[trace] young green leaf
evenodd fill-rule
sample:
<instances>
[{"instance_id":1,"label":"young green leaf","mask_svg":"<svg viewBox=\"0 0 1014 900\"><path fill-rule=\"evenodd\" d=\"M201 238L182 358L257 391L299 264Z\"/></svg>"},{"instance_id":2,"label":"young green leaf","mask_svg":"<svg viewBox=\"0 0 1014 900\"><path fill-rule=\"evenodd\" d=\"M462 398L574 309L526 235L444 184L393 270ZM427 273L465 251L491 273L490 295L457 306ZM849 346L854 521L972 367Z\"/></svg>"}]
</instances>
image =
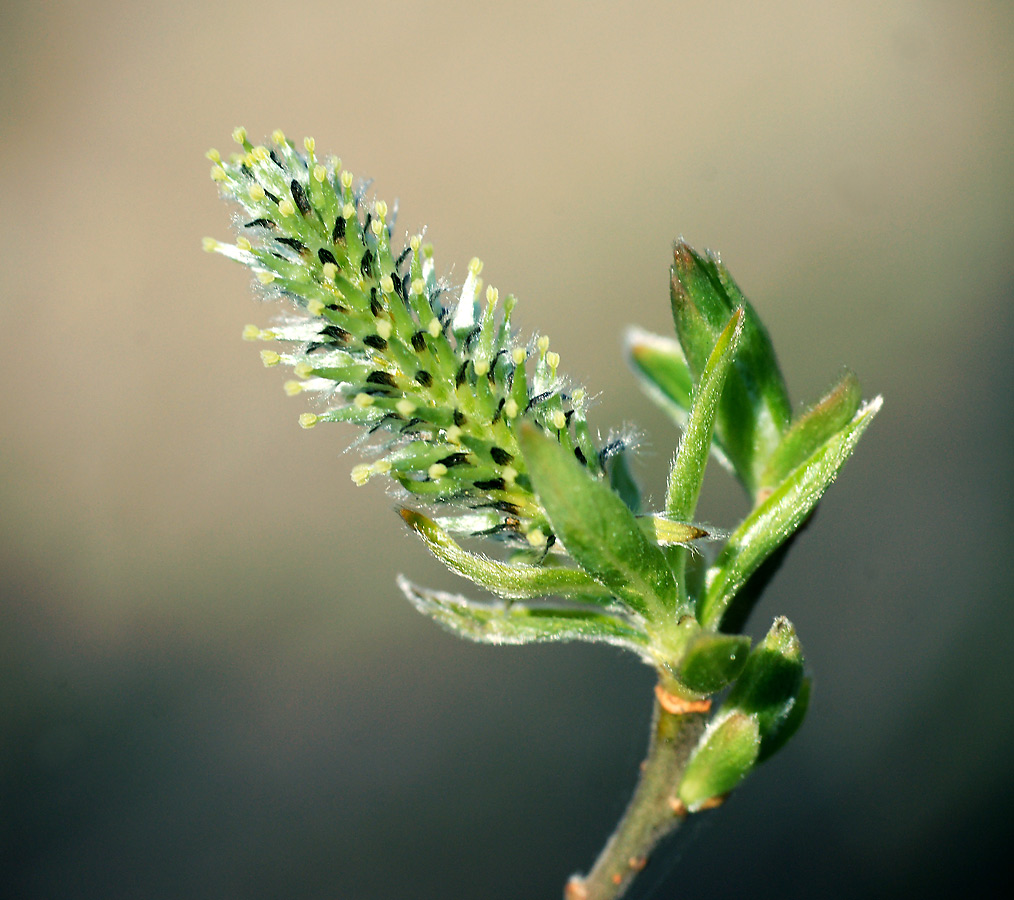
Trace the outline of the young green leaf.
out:
<instances>
[{"instance_id":1,"label":"young green leaf","mask_svg":"<svg viewBox=\"0 0 1014 900\"><path fill-rule=\"evenodd\" d=\"M675 246L671 282L672 309L678 337L695 382L699 382L718 336L733 311L740 306L745 312L740 350L733 370L729 376L717 417L716 434L740 479L753 496L756 492L760 475L791 419L791 410L786 387L765 328L724 267L714 256L701 256L680 240Z\"/></svg>"},{"instance_id":2,"label":"young green leaf","mask_svg":"<svg viewBox=\"0 0 1014 900\"><path fill-rule=\"evenodd\" d=\"M676 673L681 683L696 693L709 694L719 690L732 681L739 675L748 659L750 638L743 635L731 635L701 630L689 643Z\"/></svg>"},{"instance_id":3,"label":"young green leaf","mask_svg":"<svg viewBox=\"0 0 1014 900\"><path fill-rule=\"evenodd\" d=\"M702 484L716 417L726 379L734 360L744 323L744 310L738 309L733 313L716 341L700 379L695 388L690 411L669 476L665 508L667 514L677 519L686 520L693 517Z\"/></svg>"},{"instance_id":4,"label":"young green leaf","mask_svg":"<svg viewBox=\"0 0 1014 900\"><path fill-rule=\"evenodd\" d=\"M794 628L787 618L779 617L774 622L764 640L750 653L742 672L723 705L723 709L754 715L757 719L761 743L758 760L766 759L782 746L801 724L809 696L809 683L804 677L804 659L801 646Z\"/></svg>"},{"instance_id":5,"label":"young green leaf","mask_svg":"<svg viewBox=\"0 0 1014 900\"><path fill-rule=\"evenodd\" d=\"M551 526L569 554L581 567L636 612L658 618L672 609L676 601L676 586L672 573L660 548L647 537L638 521L620 497L605 484L595 479L556 441L530 423L520 428L519 443L535 492L547 515Z\"/></svg>"},{"instance_id":6,"label":"young green leaf","mask_svg":"<svg viewBox=\"0 0 1014 900\"><path fill-rule=\"evenodd\" d=\"M714 720L705 732L684 773L677 794L690 812L697 811L710 800L719 798L733 789L751 770L756 762L759 746L758 724L755 717L738 712Z\"/></svg>"},{"instance_id":7,"label":"young green leaf","mask_svg":"<svg viewBox=\"0 0 1014 900\"><path fill-rule=\"evenodd\" d=\"M760 481L760 489L772 489L782 482L790 472L809 457L824 443L846 426L856 414L861 403L861 390L857 377L848 371L838 384L814 406L795 419L770 458Z\"/></svg>"},{"instance_id":8,"label":"young green leaf","mask_svg":"<svg viewBox=\"0 0 1014 900\"><path fill-rule=\"evenodd\" d=\"M575 641L607 643L630 650L647 661L651 659L648 649L649 640L643 630L625 618L597 610L560 607L533 607L519 603L489 602L474 602L465 597L421 588L399 575L398 583L405 595L419 611L456 635L476 642L499 645Z\"/></svg>"},{"instance_id":9,"label":"young green leaf","mask_svg":"<svg viewBox=\"0 0 1014 900\"><path fill-rule=\"evenodd\" d=\"M579 595L584 599L593 599L599 603L611 603L613 598L605 588L579 569L534 565L516 562L506 563L466 551L432 520L416 511L401 507L399 513L412 530L424 541L432 554L451 570L478 585L505 598L524 599L550 595L567 596Z\"/></svg>"},{"instance_id":10,"label":"young green leaf","mask_svg":"<svg viewBox=\"0 0 1014 900\"><path fill-rule=\"evenodd\" d=\"M882 398L878 397L862 407L847 426L824 444L802 464L792 471L772 493L752 511L730 537L711 570L708 591L698 604L697 617L704 627L717 627L729 603L753 572L797 529L817 503L853 451L859 439L882 405Z\"/></svg>"}]
</instances>

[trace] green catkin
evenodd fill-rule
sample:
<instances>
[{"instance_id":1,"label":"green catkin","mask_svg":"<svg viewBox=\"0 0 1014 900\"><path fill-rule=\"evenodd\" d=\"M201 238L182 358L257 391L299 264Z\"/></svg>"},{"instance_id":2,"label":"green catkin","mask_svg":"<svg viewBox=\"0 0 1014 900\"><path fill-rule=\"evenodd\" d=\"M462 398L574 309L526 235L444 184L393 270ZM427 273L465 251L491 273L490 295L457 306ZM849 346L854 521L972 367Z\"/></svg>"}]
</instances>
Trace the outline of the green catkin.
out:
<instances>
[{"instance_id":1,"label":"green catkin","mask_svg":"<svg viewBox=\"0 0 1014 900\"><path fill-rule=\"evenodd\" d=\"M312 392L327 399L328 409L299 416L299 425L309 429L325 421L357 424L378 435L375 461L354 466L351 475L357 485L385 474L422 501L482 511L483 530L533 547L545 544L552 534L545 514L533 494L518 447L517 430L523 420L535 421L569 450L596 476L603 475L600 455L586 423L582 388L565 395L557 370L559 359L544 336L532 347L518 342L509 322L517 300L511 295L502 302L494 286L483 290L481 260L471 260L463 287L456 295L436 276L431 247L412 235L403 249L392 247L392 216L386 202L364 197L365 188L335 157L319 162L313 138L306 138L301 151L280 130L273 133L271 146L254 146L240 127L232 134L240 149L227 159L212 149L212 176L222 195L240 205L243 215L234 245L207 238L204 247L251 268L262 295L287 302L295 310L270 329L246 326L245 339L277 342L285 349L262 351L264 364L292 366L294 377L284 383L289 396ZM527 362L534 356L534 372L529 379Z\"/></svg>"}]
</instances>

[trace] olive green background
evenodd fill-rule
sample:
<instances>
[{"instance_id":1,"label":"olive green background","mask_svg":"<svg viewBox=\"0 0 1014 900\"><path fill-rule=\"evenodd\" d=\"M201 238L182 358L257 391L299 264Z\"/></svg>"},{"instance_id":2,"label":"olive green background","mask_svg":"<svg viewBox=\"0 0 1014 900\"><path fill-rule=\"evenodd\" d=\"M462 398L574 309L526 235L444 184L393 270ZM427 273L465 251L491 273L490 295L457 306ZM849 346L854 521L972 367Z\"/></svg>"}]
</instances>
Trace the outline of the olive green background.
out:
<instances>
[{"instance_id":1,"label":"olive green background","mask_svg":"<svg viewBox=\"0 0 1014 900\"><path fill-rule=\"evenodd\" d=\"M380 484L353 487L347 430L297 428L305 400L288 398L239 332L276 312L251 300L245 271L201 252L201 236L228 237L230 216L208 177L207 146L228 150L232 127L310 135L401 207L400 228L426 228L441 269L459 282L469 257L482 257L488 282L519 295L519 327L549 334L566 370L600 395L593 421L603 432L636 422L646 436L641 478L658 501L675 432L638 391L620 355L627 324L668 331L667 266L673 237L718 249L769 325L797 404L816 398L848 363L886 404L755 614L754 634L785 613L798 625L816 682L812 713L794 743L652 863L634 897L996 897L1009 854L1014 722L1010 714L1012 385L1014 10L1009 2L859 2L401 3L5 2L0 7L0 244L0 377L0 878L13 898L551 898L570 872L587 867L625 804L645 742L652 673L615 650L583 646L497 649L459 643L416 614L396 591L396 571L433 586L457 586L404 530ZM735 484L713 467L701 515L722 527L745 511Z\"/></svg>"}]
</instances>

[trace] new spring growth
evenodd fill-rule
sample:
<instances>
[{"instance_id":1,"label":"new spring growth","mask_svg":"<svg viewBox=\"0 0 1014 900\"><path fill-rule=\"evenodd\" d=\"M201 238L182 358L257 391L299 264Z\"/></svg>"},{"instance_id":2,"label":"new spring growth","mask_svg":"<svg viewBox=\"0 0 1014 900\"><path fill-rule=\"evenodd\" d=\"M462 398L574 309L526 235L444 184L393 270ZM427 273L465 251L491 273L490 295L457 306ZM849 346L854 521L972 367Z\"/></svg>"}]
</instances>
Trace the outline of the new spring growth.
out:
<instances>
[{"instance_id":1,"label":"new spring growth","mask_svg":"<svg viewBox=\"0 0 1014 900\"><path fill-rule=\"evenodd\" d=\"M519 341L510 324L515 298L501 299L496 287L482 292L482 261L471 259L460 289L437 275L431 249L414 234L401 245L392 208L382 200L368 198L365 187L336 159L317 162L313 138L304 139L301 150L279 130L273 133L270 146L253 145L243 128L232 133L238 149L227 157L211 149L212 180L240 209L237 240L230 244L207 238L204 247L251 268L261 295L281 301L287 311L270 330L248 325L242 335L247 340L272 340L279 348L260 351L264 366L291 366L294 376L283 387L290 396L313 392L323 407L298 418L304 429L323 423L344 422L360 426L376 438L369 450L377 461L352 470L354 483L364 484L375 475L387 475L418 502L457 508L459 515L442 520L450 530L491 535L526 548L552 546L556 537L535 496L518 445L518 424L528 420L554 436L593 477L604 476L608 458L626 448L622 442L598 446L587 424L583 400L558 373L559 355L545 353L545 338L539 339L537 355Z\"/></svg>"}]
</instances>

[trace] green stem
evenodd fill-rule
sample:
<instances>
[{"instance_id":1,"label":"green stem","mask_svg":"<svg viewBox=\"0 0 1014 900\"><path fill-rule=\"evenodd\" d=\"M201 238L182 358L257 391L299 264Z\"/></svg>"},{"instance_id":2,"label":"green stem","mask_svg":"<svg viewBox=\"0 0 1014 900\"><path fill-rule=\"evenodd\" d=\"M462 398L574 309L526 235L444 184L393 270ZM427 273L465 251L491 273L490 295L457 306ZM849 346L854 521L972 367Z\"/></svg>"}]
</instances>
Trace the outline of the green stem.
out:
<instances>
[{"instance_id":1,"label":"green stem","mask_svg":"<svg viewBox=\"0 0 1014 900\"><path fill-rule=\"evenodd\" d=\"M590 872L584 877L574 876L565 888L565 900L613 900L622 896L659 842L677 828L687 814L675 795L685 768L706 724L707 716L704 712L670 713L656 699L648 755L642 764L640 777L636 790L615 831L603 849ZM663 692L671 687L666 678L659 683Z\"/></svg>"}]
</instances>

